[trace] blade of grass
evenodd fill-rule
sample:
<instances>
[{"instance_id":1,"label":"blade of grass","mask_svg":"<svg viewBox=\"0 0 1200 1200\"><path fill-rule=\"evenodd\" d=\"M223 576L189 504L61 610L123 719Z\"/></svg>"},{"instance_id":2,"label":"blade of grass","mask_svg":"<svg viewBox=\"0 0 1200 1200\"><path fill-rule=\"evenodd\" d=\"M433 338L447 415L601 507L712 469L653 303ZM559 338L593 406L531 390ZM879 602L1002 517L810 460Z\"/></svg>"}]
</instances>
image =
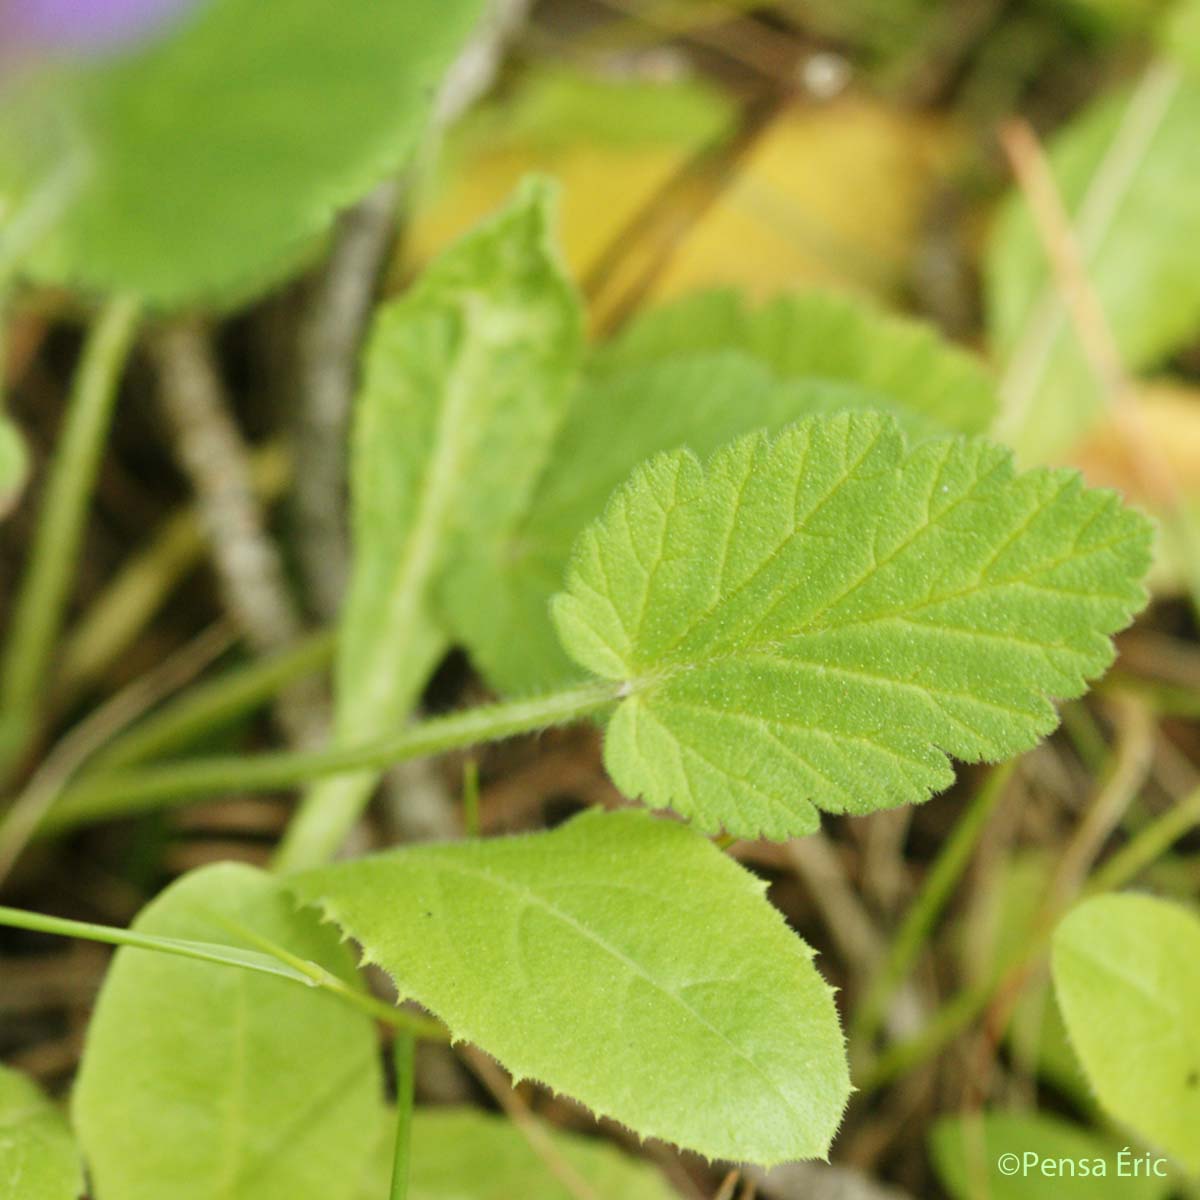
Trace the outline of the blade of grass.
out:
<instances>
[{"instance_id":1,"label":"blade of grass","mask_svg":"<svg viewBox=\"0 0 1200 1200\"><path fill-rule=\"evenodd\" d=\"M22 749L40 703L55 642L58 637L99 462L109 428L120 378L139 321L140 303L133 297L117 297L106 304L90 331L75 378L64 427L52 463L28 567L19 588L0 671L0 710L11 730L0 770L5 770Z\"/></svg>"}]
</instances>

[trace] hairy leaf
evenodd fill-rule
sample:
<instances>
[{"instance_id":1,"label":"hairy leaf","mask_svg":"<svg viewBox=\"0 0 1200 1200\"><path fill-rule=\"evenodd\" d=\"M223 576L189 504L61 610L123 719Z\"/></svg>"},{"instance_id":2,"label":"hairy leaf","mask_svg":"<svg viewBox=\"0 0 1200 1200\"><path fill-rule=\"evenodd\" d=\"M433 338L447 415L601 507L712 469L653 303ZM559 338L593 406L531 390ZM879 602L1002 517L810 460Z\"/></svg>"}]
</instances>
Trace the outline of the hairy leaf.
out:
<instances>
[{"instance_id":1,"label":"hairy leaf","mask_svg":"<svg viewBox=\"0 0 1200 1200\"><path fill-rule=\"evenodd\" d=\"M815 969L810 952L765 900L761 883L687 827L636 811L586 813L553 832L481 842L423 846L300 874L290 883L300 898L316 905L363 944L366 959L389 970L401 995L419 1000L445 1021L456 1037L474 1041L519 1077L534 1077L646 1136L659 1137L713 1157L764 1163L825 1155L850 1090L843 1045L830 990Z\"/></svg>"},{"instance_id":2,"label":"hairy leaf","mask_svg":"<svg viewBox=\"0 0 1200 1200\"><path fill-rule=\"evenodd\" d=\"M1122 1176L1119 1155L1123 1148L1130 1159L1140 1158L1140 1152L1060 1119L1036 1114L994 1113L976 1119L948 1118L936 1123L929 1144L940 1182L955 1200L974 1200L985 1195L991 1200L1061 1200L1076 1190L1094 1200L1157 1200L1171 1191L1170 1179ZM1089 1175L1082 1175L1082 1164L1087 1164Z\"/></svg>"},{"instance_id":3,"label":"hairy leaf","mask_svg":"<svg viewBox=\"0 0 1200 1200\"><path fill-rule=\"evenodd\" d=\"M18 1072L0 1065L0 1200L76 1200L83 1193L84 1183L79 1155L65 1119L30 1079Z\"/></svg>"},{"instance_id":4,"label":"hairy leaf","mask_svg":"<svg viewBox=\"0 0 1200 1200\"><path fill-rule=\"evenodd\" d=\"M337 669L336 736L341 744L366 740L395 729L406 719L446 639L430 605L432 587L449 565L485 546L500 542L519 521L561 420L581 344L580 304L551 244L552 197L545 183L529 181L510 206L452 248L408 292L381 311L371 339L351 450L355 547L353 577L341 620ZM326 781L314 787L314 808L370 789L376 776L366 773ZM487 594L472 594L472 605L487 606Z\"/></svg>"},{"instance_id":5,"label":"hairy leaf","mask_svg":"<svg viewBox=\"0 0 1200 1200\"><path fill-rule=\"evenodd\" d=\"M1149 562L1150 526L1109 492L1085 489L1076 472L1039 470L1016 475L1007 451L981 441L939 438L907 451L894 422L880 414L851 413L805 420L773 439L760 434L734 442L703 464L686 450L660 456L636 471L577 544L565 592L554 598L554 615L568 652L599 676L623 681L625 694L607 728L604 760L621 790L692 818L701 829L779 838L813 831L818 811L862 813L924 799L953 780L948 756L994 762L1032 746L1058 722L1050 697L1076 697L1113 658L1108 635L1124 626L1145 599L1139 580Z\"/></svg>"},{"instance_id":6,"label":"hairy leaf","mask_svg":"<svg viewBox=\"0 0 1200 1200\"><path fill-rule=\"evenodd\" d=\"M677 357L592 379L574 393L565 423L523 520L502 537L479 543L459 557L444 579L440 601L453 629L494 687L509 694L531 693L576 678L582 672L564 653L549 616L549 600L561 587L575 538L603 509L610 495L638 464L658 452L685 446L705 457L736 436L758 429L776 430L804 415L844 409L889 409L888 399L847 384L818 380L777 381L763 365L744 355L728 351Z\"/></svg>"},{"instance_id":7,"label":"hairy leaf","mask_svg":"<svg viewBox=\"0 0 1200 1200\"><path fill-rule=\"evenodd\" d=\"M1077 230L1089 277L1125 365L1134 371L1155 365L1189 339L1200 326L1200 208L1193 201L1193 183L1200 171L1200 83L1174 81L1164 76L1165 84L1103 99L1074 120L1051 144L1051 165ZM1028 462L1047 461L1072 449L1104 413L1107 400L1058 294L1032 214L1022 198L1013 197L997 226L987 260L985 278L989 325L995 351L1007 369L1007 409L997 430Z\"/></svg>"},{"instance_id":8,"label":"hairy leaf","mask_svg":"<svg viewBox=\"0 0 1200 1200\"><path fill-rule=\"evenodd\" d=\"M518 1128L508 1119L469 1108L417 1108L412 1121L409 1200L575 1200L575 1195L556 1176ZM557 1157L600 1198L618 1200L673 1200L675 1194L650 1164L631 1158L607 1142L542 1125ZM381 1200L387 1193L392 1167L393 1148L390 1136L382 1139L376 1161L370 1165L358 1200Z\"/></svg>"},{"instance_id":9,"label":"hairy leaf","mask_svg":"<svg viewBox=\"0 0 1200 1200\"><path fill-rule=\"evenodd\" d=\"M263 975L127 948L117 953L94 1012L73 1102L74 1120L99 1200L350 1200L355 1183L345 1165L370 1151L385 1113L373 1022L325 992ZM275 879L245 866L225 864L194 871L167 890L140 915L134 926L145 933L238 945L231 921L353 982L356 977L348 954L333 934L300 911Z\"/></svg>"},{"instance_id":10,"label":"hairy leaf","mask_svg":"<svg viewBox=\"0 0 1200 1200\"><path fill-rule=\"evenodd\" d=\"M1147 896L1128 894L1096 897L1076 907L1059 925L1054 936L1052 966L1055 988L1071 1040L1102 1107L1193 1172L1200 1172L1200 1024L1200 918L1180 905Z\"/></svg>"},{"instance_id":11,"label":"hairy leaf","mask_svg":"<svg viewBox=\"0 0 1200 1200\"><path fill-rule=\"evenodd\" d=\"M256 285L291 264L335 213L408 156L429 106L436 81L467 32L477 0L409 0L398 4L356 0L331 5L324 0L208 0L185 17L178 32L113 61L81 61L36 82L53 100L34 95L6 105L0 131L0 192L18 206L57 168L47 144L79 160L86 173L57 227L36 251L31 266L40 278L96 289L134 291L160 304L177 305Z\"/></svg>"},{"instance_id":12,"label":"hairy leaf","mask_svg":"<svg viewBox=\"0 0 1200 1200\"><path fill-rule=\"evenodd\" d=\"M975 356L949 343L931 326L882 311L869 302L839 293L817 291L781 295L758 309L749 309L737 291L717 290L696 293L646 313L596 356L596 369L603 371L644 364L676 355L726 349L739 350L760 360L780 377L830 380L851 384L886 398L900 410L914 414L945 432L983 433L996 412L995 385L985 365Z\"/></svg>"}]
</instances>

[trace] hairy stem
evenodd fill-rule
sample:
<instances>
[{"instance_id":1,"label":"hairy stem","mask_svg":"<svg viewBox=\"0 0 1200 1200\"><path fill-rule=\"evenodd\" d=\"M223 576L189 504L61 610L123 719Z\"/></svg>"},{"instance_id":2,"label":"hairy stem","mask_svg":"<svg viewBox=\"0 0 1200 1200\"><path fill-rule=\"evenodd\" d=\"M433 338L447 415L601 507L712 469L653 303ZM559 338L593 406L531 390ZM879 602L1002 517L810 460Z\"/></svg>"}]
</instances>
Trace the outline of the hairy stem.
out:
<instances>
[{"instance_id":1,"label":"hairy stem","mask_svg":"<svg viewBox=\"0 0 1200 1200\"><path fill-rule=\"evenodd\" d=\"M392 736L356 746L315 751L185 760L137 771L115 773L92 779L85 779L65 790L43 825L43 832L57 832L93 820L180 804L191 798L233 791L267 791L295 786L314 779L363 770L377 771L401 761L425 757L566 723L606 708L619 697L620 685L607 680L537 698L484 706L422 723Z\"/></svg>"},{"instance_id":2,"label":"hairy stem","mask_svg":"<svg viewBox=\"0 0 1200 1200\"><path fill-rule=\"evenodd\" d=\"M98 466L110 424L121 375L137 326L141 304L131 297L118 297L107 304L91 328L77 372L64 425L50 470L28 567L20 585L0 673L0 707L12 732L8 740L8 759L18 754L36 717L56 639L59 633Z\"/></svg>"}]
</instances>

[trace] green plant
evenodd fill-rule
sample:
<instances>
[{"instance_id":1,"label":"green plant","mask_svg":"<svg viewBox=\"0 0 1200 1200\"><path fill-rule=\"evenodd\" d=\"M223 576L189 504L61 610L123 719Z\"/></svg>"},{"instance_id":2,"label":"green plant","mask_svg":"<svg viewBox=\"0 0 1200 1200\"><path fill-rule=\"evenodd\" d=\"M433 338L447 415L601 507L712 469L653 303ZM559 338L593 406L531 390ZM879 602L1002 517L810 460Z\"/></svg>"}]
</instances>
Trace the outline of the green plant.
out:
<instances>
[{"instance_id":1,"label":"green plant","mask_svg":"<svg viewBox=\"0 0 1200 1200\"><path fill-rule=\"evenodd\" d=\"M549 834L412 849L326 868L295 869L331 855L370 791L370 774L316 787L298 820L280 878L221 867L184 879L147 910L134 929L147 935L245 947L353 980L345 954L287 894L319 908L412 998L519 1075L531 1075L636 1129L715 1157L767 1163L826 1154L850 1090L834 1001L803 942L785 929L757 882L702 834L784 838L815 830L818 810L856 813L925 799L952 779L947 756L996 762L1031 746L1057 722L1048 698L1076 696L1111 660L1110 638L1140 606L1150 527L1109 493L1087 490L1072 472L1015 472L1006 451L978 439L927 435L909 447L889 409L855 384L781 380L730 349L701 358L666 347L652 371L605 356L573 387L581 351L575 302L548 246L546 189L530 186L497 218L467 238L377 319L355 439L356 574L340 640L338 749L210 766L251 787L261 766L296 781L352 765L380 766L406 751L376 740L403 717L472 594L461 582L491 568L521 521L581 525L552 614L566 654L543 656L556 690L429 722L401 736L421 754L593 715L604 721L608 770L626 795L689 817L691 826L638 813L588 814ZM75 1100L75 1124L100 1196L210 1195L196 1179L226 1178L263 1196L354 1195L335 1151L363 1158L386 1117L367 1013L292 982L128 948L119 953L94 1018ZM554 433L585 456L593 443L565 432L591 415L614 380L652 404L606 453L633 469L607 500L587 476L575 479L584 499L536 508L571 462L562 452L543 468ZM714 453L662 449L679 439L677 409L701 375L743 399L743 436L713 404ZM178 799L193 788L184 762L97 780L122 797ZM281 1158L272 1149L284 1132L306 1152ZM301 1116L289 1099L297 1093L321 1098ZM618 474L616 461L589 465L596 476ZM800 328L821 302L796 308Z\"/></svg>"},{"instance_id":2,"label":"green plant","mask_svg":"<svg viewBox=\"0 0 1200 1200\"><path fill-rule=\"evenodd\" d=\"M96 1200L365 1200L369 1197L560 1196L543 1157L613 1196L663 1197L666 1186L646 1164L533 1123L526 1135L481 1114L413 1112L413 1042L469 1041L503 1064L634 1130L715 1159L762 1164L827 1156L853 1087L834 991L755 875L724 852L732 839L786 840L816 833L823 813L859 815L924 801L953 782L952 761L1002 763L1035 746L1113 660L1112 639L1143 606L1152 530L1145 518L1067 469L1017 469L1009 450L984 438L999 408L987 370L925 329L852 300L813 292L750 309L733 293L707 293L649 313L607 343L587 345L580 300L553 247L553 187L534 179L375 315L349 449L355 547L349 594L336 633L332 732L327 747L250 756L171 758L195 730L261 701L329 654L326 640L149 721L89 761L30 818L43 834L234 788L304 790L271 872L227 864L188 873L146 907L128 932L0 909L0 924L119 944L89 1029L68 1128L20 1077L0 1073L0 1184L32 1200L71 1200L85 1164ZM115 292L92 335L5 662L0 763L29 747L117 377L144 307L223 302L279 278L325 231L331 211L412 149L423 95L465 28L471 6L455 4L444 28L429 5L357 6L330 28L327 5L288 0L292 45L277 56L266 16L244 0L215 0L177 34L126 59L68 71L63 100L94 161L19 257L27 276ZM1184 1014L1196 1005L1195 920L1150 900L1103 896L1073 911L1054 936L1055 981L1069 1032L1103 1105L1194 1171L1198 1052ZM389 765L588 719L602 726L606 771L633 807L584 813L545 833L420 845L333 863ZM263 184L254 133L271 132L274 109L256 91L221 93L239 114L199 110L222 45L235 40L234 84L267 67L287 108L320 98L319 124L282 156L296 176ZM854 1032L870 1048L889 992L908 971L998 792L986 788L936 871ZM500 700L406 725L448 647L464 646ZM1178 1036L1122 1096L1134 1069L1112 1032L1152 1019L1141 995L1150 986ZM0 136L0 185L18 206L40 203L46 164ZM139 112L147 93L197 119L187 155ZM950 1189L966 1193L967 1131L940 1131L935 1152ZM1088 1155L1096 1139L1043 1122L1019 1134L1053 1154ZM1178 815L1148 829L1106 877L1116 887L1142 863L1146 846L1187 828ZM389 1104L375 1030L380 1021L395 1035L395 1104ZM377 1000L359 966L386 970L402 1004ZM48 116L35 89L10 119L26 131ZM0 460L0 508L22 474L13 450ZM1024 288L997 274L1001 326ZM154 185L175 176L190 206L166 204ZM1147 359L1174 342L1175 325L1144 337ZM402 41L412 68L398 77L383 68ZM1139 960L1133 999L1117 963Z\"/></svg>"}]
</instances>

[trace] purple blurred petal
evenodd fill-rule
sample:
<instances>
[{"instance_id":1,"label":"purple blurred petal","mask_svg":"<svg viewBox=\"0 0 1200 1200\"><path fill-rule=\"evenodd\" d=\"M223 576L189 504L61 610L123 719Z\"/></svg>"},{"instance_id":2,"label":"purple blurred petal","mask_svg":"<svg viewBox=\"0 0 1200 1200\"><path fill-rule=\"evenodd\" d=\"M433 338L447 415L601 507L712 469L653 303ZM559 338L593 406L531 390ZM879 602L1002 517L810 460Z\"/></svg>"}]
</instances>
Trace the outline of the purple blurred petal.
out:
<instances>
[{"instance_id":1,"label":"purple blurred petal","mask_svg":"<svg viewBox=\"0 0 1200 1200\"><path fill-rule=\"evenodd\" d=\"M103 51L149 36L171 19L195 4L196 0L0 0L0 45L7 49L18 47L27 50Z\"/></svg>"}]
</instances>

